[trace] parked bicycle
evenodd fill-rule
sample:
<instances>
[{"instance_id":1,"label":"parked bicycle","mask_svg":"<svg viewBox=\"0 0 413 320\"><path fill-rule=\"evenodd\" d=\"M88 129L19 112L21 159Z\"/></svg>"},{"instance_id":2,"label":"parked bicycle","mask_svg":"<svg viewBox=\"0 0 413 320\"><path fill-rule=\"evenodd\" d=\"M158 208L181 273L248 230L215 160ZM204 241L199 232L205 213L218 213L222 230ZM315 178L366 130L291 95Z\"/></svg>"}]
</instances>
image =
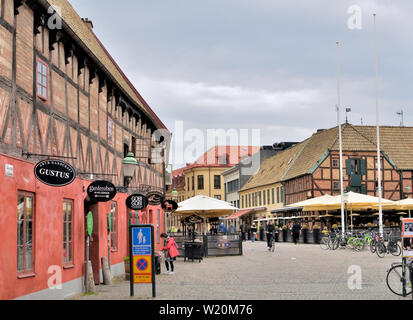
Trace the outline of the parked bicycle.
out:
<instances>
[{"instance_id":1,"label":"parked bicycle","mask_svg":"<svg viewBox=\"0 0 413 320\"><path fill-rule=\"evenodd\" d=\"M412 293L413 269L413 258L408 259L405 264L401 263L392 263L391 268L388 270L386 278L386 283L389 289L395 294L404 297Z\"/></svg>"},{"instance_id":2,"label":"parked bicycle","mask_svg":"<svg viewBox=\"0 0 413 320\"><path fill-rule=\"evenodd\" d=\"M384 239L384 238L380 237L376 244L376 248L375 251L378 257L382 258L387 254L391 253L394 256L398 256L400 255L402 251L400 246L394 238L392 238L392 231L388 236L388 241L386 246Z\"/></svg>"}]
</instances>

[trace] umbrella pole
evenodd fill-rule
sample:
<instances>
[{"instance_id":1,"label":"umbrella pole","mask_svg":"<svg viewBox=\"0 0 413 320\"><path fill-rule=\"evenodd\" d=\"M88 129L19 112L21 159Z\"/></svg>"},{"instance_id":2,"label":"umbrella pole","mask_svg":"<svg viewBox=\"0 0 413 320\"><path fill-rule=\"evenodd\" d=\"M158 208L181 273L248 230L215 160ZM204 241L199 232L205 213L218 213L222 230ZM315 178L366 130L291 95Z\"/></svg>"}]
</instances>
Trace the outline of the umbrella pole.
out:
<instances>
[{"instance_id":1,"label":"umbrella pole","mask_svg":"<svg viewBox=\"0 0 413 320\"><path fill-rule=\"evenodd\" d=\"M409 208L409 218L411 218L411 210Z\"/></svg>"},{"instance_id":2,"label":"umbrella pole","mask_svg":"<svg viewBox=\"0 0 413 320\"><path fill-rule=\"evenodd\" d=\"M351 209L351 214L350 212L351 220L351 230L353 233L353 221L352 208Z\"/></svg>"}]
</instances>

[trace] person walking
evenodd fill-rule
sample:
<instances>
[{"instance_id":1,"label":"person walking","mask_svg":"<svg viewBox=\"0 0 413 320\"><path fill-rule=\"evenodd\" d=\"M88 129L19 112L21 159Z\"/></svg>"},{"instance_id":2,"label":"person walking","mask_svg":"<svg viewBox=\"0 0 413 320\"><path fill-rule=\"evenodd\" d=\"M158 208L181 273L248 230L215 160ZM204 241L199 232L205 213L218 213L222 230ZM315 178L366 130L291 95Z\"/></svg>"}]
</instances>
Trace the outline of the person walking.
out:
<instances>
[{"instance_id":1,"label":"person walking","mask_svg":"<svg viewBox=\"0 0 413 320\"><path fill-rule=\"evenodd\" d=\"M240 229L242 236L242 241L246 241L246 232L247 230L245 221L244 221L240 228Z\"/></svg>"},{"instance_id":2,"label":"person walking","mask_svg":"<svg viewBox=\"0 0 413 320\"><path fill-rule=\"evenodd\" d=\"M275 227L272 222L271 219L268 224L266 229L267 243L268 250L271 251L273 243L272 245L272 242L273 238L275 235Z\"/></svg>"},{"instance_id":3,"label":"person walking","mask_svg":"<svg viewBox=\"0 0 413 320\"><path fill-rule=\"evenodd\" d=\"M167 274L173 275L174 273L174 263L172 262L176 261L176 257L179 255L178 248L178 247L174 239L166 234L167 233L163 233L159 236L164 240L164 247L160 250L163 250L165 254L165 265L167 270Z\"/></svg>"},{"instance_id":4,"label":"person walking","mask_svg":"<svg viewBox=\"0 0 413 320\"><path fill-rule=\"evenodd\" d=\"M293 225L292 229L292 233L293 239L294 244L297 244L301 228L301 225L297 222L296 221Z\"/></svg>"},{"instance_id":5,"label":"person walking","mask_svg":"<svg viewBox=\"0 0 413 320\"><path fill-rule=\"evenodd\" d=\"M257 230L256 225L255 227L255 223L253 223L250 230L251 230L251 241L254 242L255 242L255 237Z\"/></svg>"}]
</instances>

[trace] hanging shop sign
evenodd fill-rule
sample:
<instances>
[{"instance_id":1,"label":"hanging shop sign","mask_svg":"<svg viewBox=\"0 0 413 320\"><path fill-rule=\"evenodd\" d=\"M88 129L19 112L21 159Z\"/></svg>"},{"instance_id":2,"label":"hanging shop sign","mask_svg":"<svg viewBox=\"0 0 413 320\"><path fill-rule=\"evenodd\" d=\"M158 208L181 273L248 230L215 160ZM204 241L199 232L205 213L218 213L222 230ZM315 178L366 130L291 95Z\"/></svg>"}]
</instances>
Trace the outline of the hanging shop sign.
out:
<instances>
[{"instance_id":1,"label":"hanging shop sign","mask_svg":"<svg viewBox=\"0 0 413 320\"><path fill-rule=\"evenodd\" d=\"M87 216L87 231L89 236L91 236L93 232L93 216L92 212L89 211L88 215Z\"/></svg>"},{"instance_id":2,"label":"hanging shop sign","mask_svg":"<svg viewBox=\"0 0 413 320\"><path fill-rule=\"evenodd\" d=\"M172 200L166 200L162 202L162 209L165 211L171 212L176 210L178 208L178 204L174 201Z\"/></svg>"},{"instance_id":3,"label":"hanging shop sign","mask_svg":"<svg viewBox=\"0 0 413 320\"><path fill-rule=\"evenodd\" d=\"M146 194L146 197L148 200L149 205L156 206L161 205L164 200L164 197L162 193L155 191L153 191Z\"/></svg>"},{"instance_id":4,"label":"hanging shop sign","mask_svg":"<svg viewBox=\"0 0 413 320\"><path fill-rule=\"evenodd\" d=\"M144 195L140 194L133 194L126 199L126 205L129 209L134 210L138 210L136 211L142 210L146 208L148 204L148 200Z\"/></svg>"},{"instance_id":5,"label":"hanging shop sign","mask_svg":"<svg viewBox=\"0 0 413 320\"><path fill-rule=\"evenodd\" d=\"M88 186L87 192L89 197L91 201L96 202L106 202L111 200L115 197L117 192L116 188L111 182L105 181L96 181L92 183Z\"/></svg>"},{"instance_id":6,"label":"hanging shop sign","mask_svg":"<svg viewBox=\"0 0 413 320\"><path fill-rule=\"evenodd\" d=\"M192 215L190 216L185 218L184 221L185 224L194 224L201 223L203 222L203 218L200 217L196 215Z\"/></svg>"},{"instance_id":7,"label":"hanging shop sign","mask_svg":"<svg viewBox=\"0 0 413 320\"><path fill-rule=\"evenodd\" d=\"M76 172L74 168L69 164L63 161L59 160L43 160L36 164L34 169L34 173L37 179L43 183L50 186L57 187L62 187L70 184L74 181L76 176Z\"/></svg>"}]
</instances>

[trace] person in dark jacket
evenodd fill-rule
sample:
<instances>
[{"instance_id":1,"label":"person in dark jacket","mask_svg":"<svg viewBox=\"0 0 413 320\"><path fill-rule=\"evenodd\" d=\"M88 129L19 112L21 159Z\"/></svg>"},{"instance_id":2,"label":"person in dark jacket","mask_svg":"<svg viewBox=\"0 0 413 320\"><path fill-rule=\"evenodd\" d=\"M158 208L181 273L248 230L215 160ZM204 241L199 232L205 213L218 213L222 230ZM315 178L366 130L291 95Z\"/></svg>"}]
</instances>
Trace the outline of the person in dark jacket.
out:
<instances>
[{"instance_id":1,"label":"person in dark jacket","mask_svg":"<svg viewBox=\"0 0 413 320\"><path fill-rule=\"evenodd\" d=\"M269 251L271 250L272 246L272 240L275 235L275 228L271 220L270 220L268 224L266 229L267 241L267 246Z\"/></svg>"},{"instance_id":2,"label":"person in dark jacket","mask_svg":"<svg viewBox=\"0 0 413 320\"><path fill-rule=\"evenodd\" d=\"M240 229L242 236L242 241L246 241L246 235L247 229L245 221L244 221L242 225L241 224Z\"/></svg>"},{"instance_id":3,"label":"person in dark jacket","mask_svg":"<svg viewBox=\"0 0 413 320\"><path fill-rule=\"evenodd\" d=\"M294 244L297 244L301 228L301 225L297 222L296 221L293 225L292 229L292 233L293 239Z\"/></svg>"},{"instance_id":4,"label":"person in dark jacket","mask_svg":"<svg viewBox=\"0 0 413 320\"><path fill-rule=\"evenodd\" d=\"M256 231L257 233L257 228L255 224L253 223L250 230L251 232L251 241L254 242L255 242L256 238L255 240Z\"/></svg>"}]
</instances>

